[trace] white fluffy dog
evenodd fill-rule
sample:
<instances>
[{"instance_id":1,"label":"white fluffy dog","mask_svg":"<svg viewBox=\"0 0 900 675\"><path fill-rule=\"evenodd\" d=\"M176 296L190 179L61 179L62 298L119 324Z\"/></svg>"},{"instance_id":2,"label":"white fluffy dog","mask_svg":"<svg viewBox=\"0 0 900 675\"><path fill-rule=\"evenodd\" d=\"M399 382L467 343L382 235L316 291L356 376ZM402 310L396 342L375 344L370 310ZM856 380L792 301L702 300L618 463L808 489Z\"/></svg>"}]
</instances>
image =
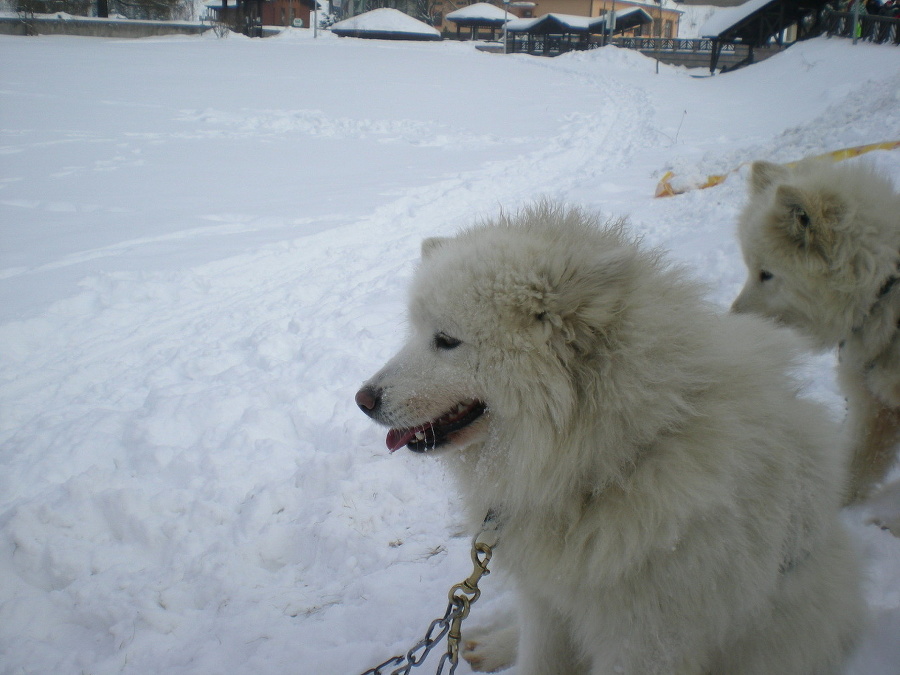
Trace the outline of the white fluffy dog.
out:
<instances>
[{"instance_id":1,"label":"white fluffy dog","mask_svg":"<svg viewBox=\"0 0 900 675\"><path fill-rule=\"evenodd\" d=\"M750 198L739 220L739 235L750 276L733 306L733 311L758 313L799 329L823 349L841 346L839 376L849 406L848 427L853 446L848 500L864 497L886 474L893 463L900 436L900 289L900 197L888 180L862 165L837 165L827 161L808 161L793 168L765 162L754 163L751 169Z\"/></svg>"},{"instance_id":2,"label":"white fluffy dog","mask_svg":"<svg viewBox=\"0 0 900 675\"><path fill-rule=\"evenodd\" d=\"M856 559L837 517L844 472L834 429L823 409L796 396L798 385L788 376L795 347L791 335L755 318L719 314L701 300L702 289L626 236L621 223L605 224L581 211L542 203L514 217L474 227L451 239L427 239L410 300L411 335L405 347L357 392L356 401L366 414L389 428L387 446L436 453L452 467L474 529L490 509L499 514L499 544L494 561L511 575L521 592L517 675L710 675L823 675L838 672L861 627L863 612ZM472 647L471 661L496 669L509 665L501 637Z\"/></svg>"}]
</instances>

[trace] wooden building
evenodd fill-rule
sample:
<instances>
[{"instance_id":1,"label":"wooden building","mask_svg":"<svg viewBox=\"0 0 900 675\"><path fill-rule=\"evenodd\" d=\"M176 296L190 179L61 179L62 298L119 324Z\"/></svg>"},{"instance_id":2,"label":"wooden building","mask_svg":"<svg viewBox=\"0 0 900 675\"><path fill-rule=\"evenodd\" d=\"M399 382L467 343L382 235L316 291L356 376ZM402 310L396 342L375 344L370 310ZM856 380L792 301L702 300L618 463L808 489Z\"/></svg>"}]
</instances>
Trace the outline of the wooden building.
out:
<instances>
[{"instance_id":1,"label":"wooden building","mask_svg":"<svg viewBox=\"0 0 900 675\"><path fill-rule=\"evenodd\" d=\"M597 17L556 14L549 14L530 19L517 19L507 24L507 50L512 53L519 52L547 56L555 56L569 51L586 50L604 45L612 27L607 22L611 12ZM613 29L615 35L620 36L642 25L649 25L653 22L651 17L643 8L633 7L625 10L615 9L616 23Z\"/></svg>"},{"instance_id":2,"label":"wooden building","mask_svg":"<svg viewBox=\"0 0 900 675\"><path fill-rule=\"evenodd\" d=\"M444 18L448 25L444 28L451 29L455 27L456 39L484 39L495 40L498 34L502 34L504 25L508 20L517 18L516 14L509 13L504 7L484 2L478 2L448 13Z\"/></svg>"},{"instance_id":3,"label":"wooden building","mask_svg":"<svg viewBox=\"0 0 900 675\"><path fill-rule=\"evenodd\" d=\"M641 2L633 0L534 0L533 6L524 11L515 7L515 1L509 5L510 17L535 17L550 14L570 15L588 17L599 17L614 9L620 12L633 8L640 8L654 19L651 24L639 23L623 33L629 36L659 36L669 38L678 36L679 23L682 12L674 8L672 0L662 0L662 5L652 2ZM464 0L453 8L449 2L439 2L439 17L434 24L439 27L448 19L447 28L457 31L457 25L446 16L454 10L459 10L470 4ZM503 3L498 0L492 3L503 10Z\"/></svg>"},{"instance_id":4,"label":"wooden building","mask_svg":"<svg viewBox=\"0 0 900 675\"><path fill-rule=\"evenodd\" d=\"M285 27L294 25L311 26L311 19L316 0L209 0L204 5L213 16L214 20L229 26L234 30L240 30L252 36L261 31L261 26L280 26Z\"/></svg>"}]
</instances>

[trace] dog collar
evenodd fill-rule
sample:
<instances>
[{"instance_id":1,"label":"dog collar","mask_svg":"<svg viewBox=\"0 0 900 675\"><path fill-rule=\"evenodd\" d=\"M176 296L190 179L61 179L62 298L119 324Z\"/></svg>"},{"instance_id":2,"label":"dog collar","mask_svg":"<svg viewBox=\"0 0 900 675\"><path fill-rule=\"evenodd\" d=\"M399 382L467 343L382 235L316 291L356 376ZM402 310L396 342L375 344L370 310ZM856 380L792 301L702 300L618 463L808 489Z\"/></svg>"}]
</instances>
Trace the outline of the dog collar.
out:
<instances>
[{"instance_id":1,"label":"dog collar","mask_svg":"<svg viewBox=\"0 0 900 675\"><path fill-rule=\"evenodd\" d=\"M897 272L893 274L884 281L877 294L874 301L870 306L868 310L860 322L851 328L851 333L858 333L864 326L875 310L878 305L893 289L900 279L900 262L898 262L897 268ZM900 328L900 322L898 322L897 327ZM843 347L843 340L839 346Z\"/></svg>"}]
</instances>

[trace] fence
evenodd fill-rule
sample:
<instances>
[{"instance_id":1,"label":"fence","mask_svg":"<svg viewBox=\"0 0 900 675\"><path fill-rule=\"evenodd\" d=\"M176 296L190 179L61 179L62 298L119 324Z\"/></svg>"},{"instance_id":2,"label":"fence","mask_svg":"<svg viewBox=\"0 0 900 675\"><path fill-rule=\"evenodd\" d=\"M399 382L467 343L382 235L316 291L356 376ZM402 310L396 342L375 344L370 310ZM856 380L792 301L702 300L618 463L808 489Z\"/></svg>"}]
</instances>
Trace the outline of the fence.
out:
<instances>
[{"instance_id":1,"label":"fence","mask_svg":"<svg viewBox=\"0 0 900 675\"><path fill-rule=\"evenodd\" d=\"M893 18L879 15L859 14L859 27L856 37L862 40L880 44L887 44L900 45L900 18ZM853 13L849 12L826 11L823 18L825 30L829 36L853 37Z\"/></svg>"},{"instance_id":2,"label":"fence","mask_svg":"<svg viewBox=\"0 0 900 675\"><path fill-rule=\"evenodd\" d=\"M589 50L608 44L624 48L650 52L689 53L700 53L709 55L713 48L713 40L708 38L686 39L647 37L617 37L605 40L604 36L580 34L547 34L509 33L509 51L549 56L554 56L571 51ZM733 53L737 47L733 44L723 45L723 52L729 51Z\"/></svg>"},{"instance_id":3,"label":"fence","mask_svg":"<svg viewBox=\"0 0 900 675\"><path fill-rule=\"evenodd\" d=\"M211 25L192 22L105 19L90 17L71 17L59 18L21 16L23 17L0 17L0 34L11 35L71 35L93 37L136 38L174 34L199 34L210 29Z\"/></svg>"},{"instance_id":4,"label":"fence","mask_svg":"<svg viewBox=\"0 0 900 675\"><path fill-rule=\"evenodd\" d=\"M775 44L753 50L753 56L748 45L723 42L708 38L616 37L610 40L598 35L571 34L565 35L549 35L518 33L509 35L509 51L542 56L555 56L571 51L589 50L608 44L639 51L664 63L692 68L716 67L725 70L752 62L764 60L784 48ZM717 54L713 65L713 53L718 48Z\"/></svg>"}]
</instances>

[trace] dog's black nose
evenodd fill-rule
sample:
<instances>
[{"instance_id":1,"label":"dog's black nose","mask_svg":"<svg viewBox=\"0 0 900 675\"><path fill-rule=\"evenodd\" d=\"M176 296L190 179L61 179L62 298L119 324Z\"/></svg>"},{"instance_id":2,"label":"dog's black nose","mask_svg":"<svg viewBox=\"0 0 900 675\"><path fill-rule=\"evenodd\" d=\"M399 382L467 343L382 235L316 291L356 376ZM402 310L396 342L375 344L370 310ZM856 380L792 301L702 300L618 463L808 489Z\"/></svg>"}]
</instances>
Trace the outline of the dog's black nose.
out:
<instances>
[{"instance_id":1,"label":"dog's black nose","mask_svg":"<svg viewBox=\"0 0 900 675\"><path fill-rule=\"evenodd\" d=\"M355 398L355 402L364 413L371 417L376 413L381 401L381 391L370 387L364 387L357 392Z\"/></svg>"}]
</instances>

